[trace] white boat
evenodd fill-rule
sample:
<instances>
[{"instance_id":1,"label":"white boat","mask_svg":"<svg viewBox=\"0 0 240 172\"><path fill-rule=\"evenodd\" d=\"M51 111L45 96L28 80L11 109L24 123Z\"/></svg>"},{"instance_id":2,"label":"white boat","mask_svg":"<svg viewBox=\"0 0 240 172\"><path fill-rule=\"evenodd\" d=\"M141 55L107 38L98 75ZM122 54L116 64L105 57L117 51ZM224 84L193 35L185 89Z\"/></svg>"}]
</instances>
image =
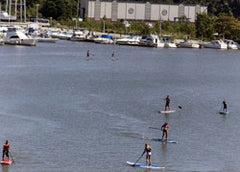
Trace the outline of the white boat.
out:
<instances>
[{"instance_id":1,"label":"white boat","mask_svg":"<svg viewBox=\"0 0 240 172\"><path fill-rule=\"evenodd\" d=\"M164 42L162 40L161 41L157 35L151 35L149 36L143 36L141 40L140 41L139 45L148 47L152 47L163 48L164 46Z\"/></svg>"},{"instance_id":2,"label":"white boat","mask_svg":"<svg viewBox=\"0 0 240 172\"><path fill-rule=\"evenodd\" d=\"M94 38L93 40L95 43L108 44L113 44L114 42L112 36L103 34L102 36L101 34L101 37Z\"/></svg>"},{"instance_id":3,"label":"white boat","mask_svg":"<svg viewBox=\"0 0 240 172\"><path fill-rule=\"evenodd\" d=\"M126 38L117 39L116 42L117 44L122 45L139 45L140 41L140 37L136 36L130 36Z\"/></svg>"},{"instance_id":4,"label":"white boat","mask_svg":"<svg viewBox=\"0 0 240 172\"><path fill-rule=\"evenodd\" d=\"M53 32L51 35L52 38L56 38L66 40L70 40L73 34L73 31L69 30L70 31L63 31L59 33L57 32Z\"/></svg>"},{"instance_id":5,"label":"white boat","mask_svg":"<svg viewBox=\"0 0 240 172\"><path fill-rule=\"evenodd\" d=\"M173 38L171 37L173 36L163 36L164 46L166 48L177 48L177 46Z\"/></svg>"},{"instance_id":6,"label":"white boat","mask_svg":"<svg viewBox=\"0 0 240 172\"><path fill-rule=\"evenodd\" d=\"M225 43L221 40L216 40L209 42L205 42L204 44L204 48L208 48L219 49L227 49L227 44Z\"/></svg>"},{"instance_id":7,"label":"white boat","mask_svg":"<svg viewBox=\"0 0 240 172\"><path fill-rule=\"evenodd\" d=\"M24 33L21 29L22 28L14 27L8 27L8 30L6 36L4 40L5 44L18 45L24 45L31 46L35 46L37 41L36 40L36 39L31 38Z\"/></svg>"},{"instance_id":8,"label":"white boat","mask_svg":"<svg viewBox=\"0 0 240 172\"><path fill-rule=\"evenodd\" d=\"M184 40L184 42L180 42L177 46L177 47L182 48L199 48L200 46L198 42L197 41L189 40Z\"/></svg>"},{"instance_id":9,"label":"white boat","mask_svg":"<svg viewBox=\"0 0 240 172\"><path fill-rule=\"evenodd\" d=\"M73 32L73 34L71 38L69 39L72 41L85 41L87 37L87 33L88 34L84 29L74 29Z\"/></svg>"},{"instance_id":10,"label":"white boat","mask_svg":"<svg viewBox=\"0 0 240 172\"><path fill-rule=\"evenodd\" d=\"M238 43L237 43L232 40L226 40L225 38L224 43L228 44L227 45L227 48L230 49L238 49L239 46Z\"/></svg>"}]
</instances>

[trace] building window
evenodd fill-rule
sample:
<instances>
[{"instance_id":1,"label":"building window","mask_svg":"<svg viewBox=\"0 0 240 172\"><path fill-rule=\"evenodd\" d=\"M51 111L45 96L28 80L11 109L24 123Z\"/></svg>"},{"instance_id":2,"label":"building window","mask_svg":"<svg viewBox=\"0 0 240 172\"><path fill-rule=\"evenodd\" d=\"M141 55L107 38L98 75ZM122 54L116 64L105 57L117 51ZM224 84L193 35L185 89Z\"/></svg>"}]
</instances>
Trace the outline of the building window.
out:
<instances>
[{"instance_id":1,"label":"building window","mask_svg":"<svg viewBox=\"0 0 240 172\"><path fill-rule=\"evenodd\" d=\"M129 8L128 10L128 14L133 14L134 13L134 9L133 8Z\"/></svg>"},{"instance_id":2,"label":"building window","mask_svg":"<svg viewBox=\"0 0 240 172\"><path fill-rule=\"evenodd\" d=\"M165 16L167 15L167 10L165 8L162 12L162 15Z\"/></svg>"}]
</instances>

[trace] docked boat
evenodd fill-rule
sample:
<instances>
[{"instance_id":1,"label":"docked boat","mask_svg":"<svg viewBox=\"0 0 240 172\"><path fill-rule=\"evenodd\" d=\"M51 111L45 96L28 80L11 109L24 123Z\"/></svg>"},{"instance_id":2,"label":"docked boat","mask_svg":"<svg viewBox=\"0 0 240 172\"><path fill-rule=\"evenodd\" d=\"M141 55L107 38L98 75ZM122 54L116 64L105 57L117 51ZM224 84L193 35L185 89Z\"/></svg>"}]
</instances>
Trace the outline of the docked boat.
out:
<instances>
[{"instance_id":1,"label":"docked boat","mask_svg":"<svg viewBox=\"0 0 240 172\"><path fill-rule=\"evenodd\" d=\"M141 40L140 41L139 45L142 46L150 47L163 48L164 46L164 42L162 40L161 41L157 35L151 35L149 36L143 36Z\"/></svg>"},{"instance_id":2,"label":"docked boat","mask_svg":"<svg viewBox=\"0 0 240 172\"><path fill-rule=\"evenodd\" d=\"M117 39L116 43L120 45L139 45L140 41L140 37L136 36L130 36L126 38Z\"/></svg>"},{"instance_id":3,"label":"docked boat","mask_svg":"<svg viewBox=\"0 0 240 172\"><path fill-rule=\"evenodd\" d=\"M219 40L215 40L210 42L206 42L202 45L204 45L204 48L221 49L227 49L227 44L223 42L225 41Z\"/></svg>"},{"instance_id":4,"label":"docked boat","mask_svg":"<svg viewBox=\"0 0 240 172\"><path fill-rule=\"evenodd\" d=\"M179 48L200 48L200 46L198 42L199 41L188 40L184 40L184 41L179 43L177 46Z\"/></svg>"},{"instance_id":5,"label":"docked boat","mask_svg":"<svg viewBox=\"0 0 240 172\"><path fill-rule=\"evenodd\" d=\"M87 37L88 32L87 34L84 30L85 29L74 29L73 32L73 34L71 38L69 39L72 41L85 41Z\"/></svg>"},{"instance_id":6,"label":"docked boat","mask_svg":"<svg viewBox=\"0 0 240 172\"><path fill-rule=\"evenodd\" d=\"M8 30L6 36L4 40L5 44L18 45L35 46L37 41L37 40L28 36L22 31L21 30L20 28L14 27L8 27Z\"/></svg>"},{"instance_id":7,"label":"docked boat","mask_svg":"<svg viewBox=\"0 0 240 172\"><path fill-rule=\"evenodd\" d=\"M232 40L226 40L225 38L224 43L228 44L227 45L227 48L230 49L238 49L239 46L237 42L235 42Z\"/></svg>"},{"instance_id":8,"label":"docked boat","mask_svg":"<svg viewBox=\"0 0 240 172\"><path fill-rule=\"evenodd\" d=\"M171 36L164 36L163 39L164 43L164 47L167 48L177 48L177 46L174 40Z\"/></svg>"},{"instance_id":9,"label":"docked boat","mask_svg":"<svg viewBox=\"0 0 240 172\"><path fill-rule=\"evenodd\" d=\"M51 35L52 38L56 38L64 40L70 40L73 34L74 33L70 30L68 31L63 31L59 33L57 32L53 32Z\"/></svg>"},{"instance_id":10,"label":"docked boat","mask_svg":"<svg viewBox=\"0 0 240 172\"><path fill-rule=\"evenodd\" d=\"M107 35L103 34L102 36L101 34L101 37L94 38L93 40L95 43L108 44L113 44L114 43L113 39L111 35Z\"/></svg>"}]
</instances>

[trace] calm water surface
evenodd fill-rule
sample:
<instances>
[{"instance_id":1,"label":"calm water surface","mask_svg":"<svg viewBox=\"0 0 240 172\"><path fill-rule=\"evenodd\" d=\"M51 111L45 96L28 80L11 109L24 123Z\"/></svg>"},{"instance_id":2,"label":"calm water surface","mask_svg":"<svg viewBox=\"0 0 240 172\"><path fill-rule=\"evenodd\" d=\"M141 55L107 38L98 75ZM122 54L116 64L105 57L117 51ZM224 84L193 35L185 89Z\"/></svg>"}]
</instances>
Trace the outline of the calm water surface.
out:
<instances>
[{"instance_id":1,"label":"calm water surface","mask_svg":"<svg viewBox=\"0 0 240 172\"><path fill-rule=\"evenodd\" d=\"M144 169L127 166L126 161L135 162L144 149L144 144L148 141L153 150L152 161L154 165L165 166L165 171L181 172L202 171L218 172L222 171L235 172L239 171L240 149L240 126L240 51L226 51L207 49L194 50L190 49L157 49L111 45L104 45L65 41L60 41L56 44L39 44L35 47L5 46L0 47L0 129L1 133L0 140L2 145L7 138L9 140L16 163L7 168L3 166L2 171L45 171L53 171L116 172L145 172ZM163 144L158 142L143 140L142 137L156 138L161 137L161 131L148 128L151 127L160 127L165 121L170 124L169 139L178 141L178 144ZM156 112L164 108L164 98L168 94L172 99L171 107L177 112L169 115L159 114ZM230 114L225 116L217 114L224 98L228 103ZM85 60L86 52L89 48L93 60ZM119 60L111 61L111 54L113 49ZM138 161L144 163L144 158ZM182 111L177 107L182 106Z\"/></svg>"}]
</instances>

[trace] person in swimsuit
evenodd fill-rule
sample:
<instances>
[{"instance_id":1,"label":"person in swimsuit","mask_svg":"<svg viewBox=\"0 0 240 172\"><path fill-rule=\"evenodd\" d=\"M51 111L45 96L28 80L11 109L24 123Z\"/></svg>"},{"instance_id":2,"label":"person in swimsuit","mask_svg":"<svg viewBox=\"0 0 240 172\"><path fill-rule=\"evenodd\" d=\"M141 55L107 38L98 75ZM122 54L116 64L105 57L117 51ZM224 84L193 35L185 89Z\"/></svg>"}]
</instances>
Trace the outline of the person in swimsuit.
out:
<instances>
[{"instance_id":1,"label":"person in swimsuit","mask_svg":"<svg viewBox=\"0 0 240 172\"><path fill-rule=\"evenodd\" d=\"M4 159L5 154L9 160L9 157L10 145L8 141L7 139L3 146L3 150L2 159L3 161Z\"/></svg>"},{"instance_id":2,"label":"person in swimsuit","mask_svg":"<svg viewBox=\"0 0 240 172\"><path fill-rule=\"evenodd\" d=\"M171 100L169 96L169 95L164 99L166 102L165 107L165 111L167 111L167 107L170 112L170 104Z\"/></svg>"},{"instance_id":3,"label":"person in swimsuit","mask_svg":"<svg viewBox=\"0 0 240 172\"><path fill-rule=\"evenodd\" d=\"M223 112L227 112L227 103L224 99L222 103L223 103Z\"/></svg>"},{"instance_id":4,"label":"person in swimsuit","mask_svg":"<svg viewBox=\"0 0 240 172\"><path fill-rule=\"evenodd\" d=\"M151 165L151 155L152 155L151 151L152 149L148 143L146 143L145 146L145 148L142 154L142 156L146 153L147 154L146 157L146 165Z\"/></svg>"},{"instance_id":5,"label":"person in swimsuit","mask_svg":"<svg viewBox=\"0 0 240 172\"><path fill-rule=\"evenodd\" d=\"M169 127L168 123L166 123L162 125L161 130L163 131L162 140L163 141L164 140L164 136L165 136L167 141L168 139L168 133Z\"/></svg>"}]
</instances>

